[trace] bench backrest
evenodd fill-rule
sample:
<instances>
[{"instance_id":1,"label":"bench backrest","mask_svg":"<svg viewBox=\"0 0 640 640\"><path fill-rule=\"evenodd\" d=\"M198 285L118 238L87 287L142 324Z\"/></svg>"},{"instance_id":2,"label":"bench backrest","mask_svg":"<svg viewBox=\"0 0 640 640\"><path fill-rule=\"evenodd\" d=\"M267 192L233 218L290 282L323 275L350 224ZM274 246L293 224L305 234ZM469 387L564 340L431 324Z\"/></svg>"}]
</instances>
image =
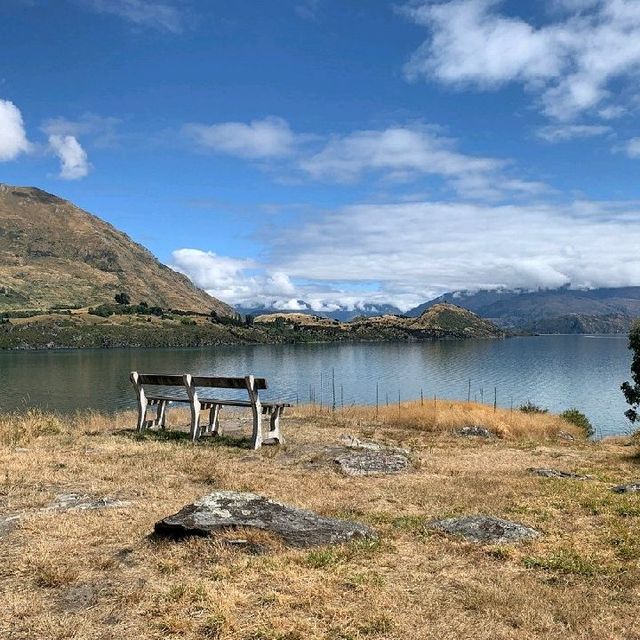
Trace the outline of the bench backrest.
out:
<instances>
[{"instance_id":1,"label":"bench backrest","mask_svg":"<svg viewBox=\"0 0 640 640\"><path fill-rule=\"evenodd\" d=\"M198 387L233 389L247 389L247 380L243 377L220 377L198 376L191 376L193 386ZM259 390L267 390L267 383L265 378L254 378L254 389Z\"/></svg>"},{"instance_id":2,"label":"bench backrest","mask_svg":"<svg viewBox=\"0 0 640 640\"><path fill-rule=\"evenodd\" d=\"M241 377L189 376L190 385L194 387L203 387L214 388L247 390L248 386L248 378ZM183 387L189 384L184 375L164 374L150 374L131 372L130 377L133 384L137 386L142 385L176 386ZM267 383L265 378L253 378L253 390L267 390Z\"/></svg>"}]
</instances>

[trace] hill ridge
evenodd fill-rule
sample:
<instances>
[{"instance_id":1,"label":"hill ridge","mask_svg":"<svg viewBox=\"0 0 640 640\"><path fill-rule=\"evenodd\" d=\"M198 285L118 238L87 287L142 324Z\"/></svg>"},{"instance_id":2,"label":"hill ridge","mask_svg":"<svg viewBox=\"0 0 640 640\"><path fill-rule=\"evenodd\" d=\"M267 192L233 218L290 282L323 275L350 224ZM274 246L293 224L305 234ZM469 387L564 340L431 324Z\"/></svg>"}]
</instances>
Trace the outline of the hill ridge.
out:
<instances>
[{"instance_id":1,"label":"hill ridge","mask_svg":"<svg viewBox=\"0 0 640 640\"><path fill-rule=\"evenodd\" d=\"M214 311L222 317L236 314L232 308L198 288L184 275L161 263L148 249L108 222L67 200L36 187L23 187L0 184L0 310L31 309L45 309L63 306L82 307L112 302L116 293L126 293L133 302L143 301L152 306L202 312Z\"/></svg>"}]
</instances>

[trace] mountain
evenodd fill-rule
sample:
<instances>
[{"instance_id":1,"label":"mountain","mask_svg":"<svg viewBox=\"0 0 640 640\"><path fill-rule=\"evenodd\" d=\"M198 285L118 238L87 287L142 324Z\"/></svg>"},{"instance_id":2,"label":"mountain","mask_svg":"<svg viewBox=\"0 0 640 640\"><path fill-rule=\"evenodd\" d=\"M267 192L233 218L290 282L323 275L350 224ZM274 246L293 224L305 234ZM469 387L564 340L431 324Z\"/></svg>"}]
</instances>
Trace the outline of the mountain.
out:
<instances>
[{"instance_id":1,"label":"mountain","mask_svg":"<svg viewBox=\"0 0 640 640\"><path fill-rule=\"evenodd\" d=\"M162 264L146 249L101 219L56 196L36 188L0 185L0 311L23 310L45 310L57 307L84 307L114 302L114 295L122 292L128 295L132 303L145 302L150 306L207 313L214 311L220 316L234 316L233 309L195 286L187 277Z\"/></svg>"},{"instance_id":2,"label":"mountain","mask_svg":"<svg viewBox=\"0 0 640 640\"><path fill-rule=\"evenodd\" d=\"M312 308L311 305L303 300L295 300L296 309L284 309L266 305L251 307L236 305L235 310L243 316L252 316L269 315L282 313L289 314L302 314L311 315L338 320L343 322L347 322L357 317L368 317L380 315L401 314L401 310L392 305L388 304L365 303L356 305L352 308L343 305L334 310L328 311L317 311Z\"/></svg>"},{"instance_id":3,"label":"mountain","mask_svg":"<svg viewBox=\"0 0 640 640\"><path fill-rule=\"evenodd\" d=\"M444 303L433 306L416 318L399 315L387 315L367 317L358 317L348 322L302 313L276 313L255 317L254 324L261 326L277 328L282 334L297 338L306 337L310 341L326 340L335 341L418 341L442 339L485 338L498 338L507 336L505 330L467 310L455 305Z\"/></svg>"},{"instance_id":4,"label":"mountain","mask_svg":"<svg viewBox=\"0 0 640 640\"><path fill-rule=\"evenodd\" d=\"M448 293L410 310L406 315L417 316L433 306L444 302L457 304L503 327L543 333L625 333L633 321L640 316L640 287L601 288L586 290L564 288L532 291L514 290L502 290Z\"/></svg>"}]
</instances>

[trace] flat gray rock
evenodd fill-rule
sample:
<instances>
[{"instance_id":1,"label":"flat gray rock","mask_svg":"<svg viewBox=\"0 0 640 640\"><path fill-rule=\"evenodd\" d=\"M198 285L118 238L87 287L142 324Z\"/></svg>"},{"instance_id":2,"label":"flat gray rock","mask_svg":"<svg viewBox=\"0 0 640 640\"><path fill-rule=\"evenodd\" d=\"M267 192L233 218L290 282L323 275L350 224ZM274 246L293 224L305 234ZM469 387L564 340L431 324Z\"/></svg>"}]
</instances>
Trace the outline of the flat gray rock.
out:
<instances>
[{"instance_id":1,"label":"flat gray rock","mask_svg":"<svg viewBox=\"0 0 640 640\"><path fill-rule=\"evenodd\" d=\"M334 460L343 474L350 476L384 475L391 474L396 474L405 471L409 468L409 460L406 454L393 450L365 450L361 451L356 451L337 456Z\"/></svg>"},{"instance_id":2,"label":"flat gray rock","mask_svg":"<svg viewBox=\"0 0 640 640\"><path fill-rule=\"evenodd\" d=\"M430 522L429 528L447 533L460 536L469 541L479 543L507 544L538 537L540 533L534 529L530 528L518 523L490 516L473 515Z\"/></svg>"},{"instance_id":3,"label":"flat gray rock","mask_svg":"<svg viewBox=\"0 0 640 640\"><path fill-rule=\"evenodd\" d=\"M456 435L463 437L472 437L491 438L495 437L495 434L485 427L478 425L473 425L464 427L456 431Z\"/></svg>"},{"instance_id":4,"label":"flat gray rock","mask_svg":"<svg viewBox=\"0 0 640 640\"><path fill-rule=\"evenodd\" d=\"M271 532L279 536L288 544L295 547L307 547L341 543L357 538L377 539L377 535L373 530L363 524L332 518L323 517L311 511L289 506L253 493L226 491L218 491L182 508L179 512L156 523L155 532L159 535L177 538L190 535L208 535L222 530L240 527L249 527Z\"/></svg>"},{"instance_id":5,"label":"flat gray rock","mask_svg":"<svg viewBox=\"0 0 640 640\"><path fill-rule=\"evenodd\" d=\"M640 482L636 483L632 483L619 485L612 488L612 491L619 494L626 493L640 493Z\"/></svg>"},{"instance_id":6,"label":"flat gray rock","mask_svg":"<svg viewBox=\"0 0 640 640\"><path fill-rule=\"evenodd\" d=\"M555 469L549 468L529 468L528 471L533 474L543 477L552 478L565 479L586 480L590 477Z\"/></svg>"}]
</instances>

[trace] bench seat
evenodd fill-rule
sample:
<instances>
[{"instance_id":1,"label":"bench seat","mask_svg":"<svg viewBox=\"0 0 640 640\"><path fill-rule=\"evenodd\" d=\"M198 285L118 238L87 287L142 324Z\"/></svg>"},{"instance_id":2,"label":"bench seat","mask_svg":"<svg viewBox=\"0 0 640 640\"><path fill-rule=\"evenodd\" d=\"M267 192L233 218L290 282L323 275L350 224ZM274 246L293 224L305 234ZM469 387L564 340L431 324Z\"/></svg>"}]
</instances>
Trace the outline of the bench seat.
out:
<instances>
[{"instance_id":1,"label":"bench seat","mask_svg":"<svg viewBox=\"0 0 640 640\"><path fill-rule=\"evenodd\" d=\"M253 415L253 431L252 446L255 450L260 447L263 441L261 419L262 414L270 417L270 427L267 437L270 442L282 443L283 439L280 427L280 417L290 403L279 401L270 401L262 402L259 397L258 390L267 388L266 379L249 376L242 378L228 378L203 376L156 374L139 374L133 371L129 378L136 389L139 413L138 430L142 431L148 427L155 426L165 427L167 405L171 403L187 403L191 409L191 436L194 441L204 433L215 435L220 434L219 413L222 406L251 408ZM248 400L232 398L215 398L198 392L198 388L219 388L241 390L246 390L249 396ZM209 410L209 424L200 428L200 414L201 410ZM148 420L146 416L148 406L156 407L156 415L154 419ZM157 389L159 387L174 387L177 391L168 391ZM145 385L155 386L157 390L145 391Z\"/></svg>"}]
</instances>

